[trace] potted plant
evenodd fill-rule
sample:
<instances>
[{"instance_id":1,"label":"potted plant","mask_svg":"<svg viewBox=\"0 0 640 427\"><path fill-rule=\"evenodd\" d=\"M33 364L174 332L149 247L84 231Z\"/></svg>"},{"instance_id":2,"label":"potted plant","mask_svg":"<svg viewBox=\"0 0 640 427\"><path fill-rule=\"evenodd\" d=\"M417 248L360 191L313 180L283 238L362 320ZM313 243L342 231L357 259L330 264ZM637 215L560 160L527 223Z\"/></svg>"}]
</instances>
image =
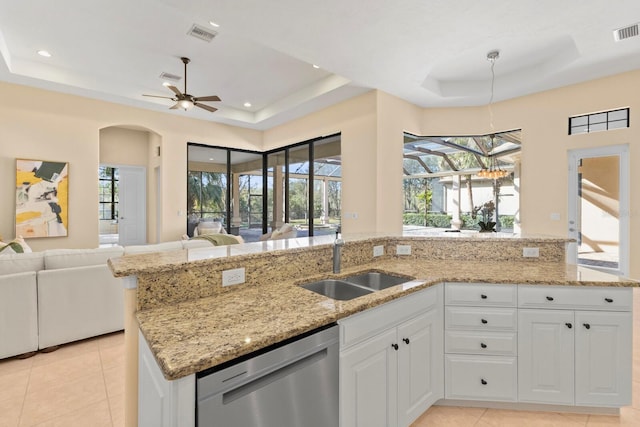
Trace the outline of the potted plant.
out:
<instances>
[{"instance_id":1,"label":"potted plant","mask_svg":"<svg viewBox=\"0 0 640 427\"><path fill-rule=\"evenodd\" d=\"M491 221L493 217L495 210L495 205L493 200L489 201L484 203L483 205L474 207L473 209L472 216L474 219L480 213L483 219L477 223L480 228L479 232L496 232L495 227L497 222Z\"/></svg>"}]
</instances>

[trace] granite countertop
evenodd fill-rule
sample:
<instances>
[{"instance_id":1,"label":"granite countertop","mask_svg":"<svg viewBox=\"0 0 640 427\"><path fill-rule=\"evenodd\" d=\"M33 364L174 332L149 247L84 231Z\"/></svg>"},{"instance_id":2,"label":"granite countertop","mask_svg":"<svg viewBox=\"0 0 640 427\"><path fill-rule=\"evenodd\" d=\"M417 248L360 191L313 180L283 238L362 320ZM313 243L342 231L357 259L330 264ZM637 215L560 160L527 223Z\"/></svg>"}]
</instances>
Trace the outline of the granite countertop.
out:
<instances>
[{"instance_id":1,"label":"granite countertop","mask_svg":"<svg viewBox=\"0 0 640 427\"><path fill-rule=\"evenodd\" d=\"M492 264L485 262L440 260L415 262L396 259L389 259L343 270L340 275L326 274L295 280L286 279L275 283L261 283L257 285L238 285L236 290L224 294L141 311L136 314L140 327L167 380L174 380L212 367L364 310L442 282L465 282L584 286L639 286L638 282L586 268L558 262L523 263L519 262ZM416 277L411 286L399 285L348 301L337 301L299 287L300 284L324 278L345 276L353 273L373 269Z\"/></svg>"}]
</instances>

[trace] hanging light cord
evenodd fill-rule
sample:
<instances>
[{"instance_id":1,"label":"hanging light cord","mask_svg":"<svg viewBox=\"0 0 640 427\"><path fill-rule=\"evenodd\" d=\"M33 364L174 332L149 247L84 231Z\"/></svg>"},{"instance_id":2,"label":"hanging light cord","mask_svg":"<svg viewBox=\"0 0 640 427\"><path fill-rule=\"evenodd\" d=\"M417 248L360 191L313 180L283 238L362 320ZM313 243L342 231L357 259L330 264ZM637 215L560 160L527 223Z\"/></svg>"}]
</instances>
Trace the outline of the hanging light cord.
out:
<instances>
[{"instance_id":1,"label":"hanging light cord","mask_svg":"<svg viewBox=\"0 0 640 427\"><path fill-rule=\"evenodd\" d=\"M499 51L492 51L487 54L487 59L492 63L490 68L491 72L491 87L489 103L488 105L490 118L490 127L492 134L495 130L493 120L493 115L492 104L494 97L495 73L494 68L495 62L499 57Z\"/></svg>"}]
</instances>

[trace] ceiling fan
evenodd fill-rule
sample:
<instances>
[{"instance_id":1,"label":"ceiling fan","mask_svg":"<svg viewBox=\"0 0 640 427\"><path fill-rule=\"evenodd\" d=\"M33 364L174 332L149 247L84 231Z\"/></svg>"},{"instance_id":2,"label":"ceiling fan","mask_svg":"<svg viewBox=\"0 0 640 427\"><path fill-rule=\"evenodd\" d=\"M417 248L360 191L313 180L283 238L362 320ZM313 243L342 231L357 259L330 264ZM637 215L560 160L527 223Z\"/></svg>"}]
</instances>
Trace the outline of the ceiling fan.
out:
<instances>
[{"instance_id":1,"label":"ceiling fan","mask_svg":"<svg viewBox=\"0 0 640 427\"><path fill-rule=\"evenodd\" d=\"M172 85L165 86L175 93L175 97L164 96L160 96L143 94L143 96L170 99L176 103L169 109L176 109L181 108L188 110L194 106L213 112L217 111L217 108L201 103L203 101L222 101L218 96L213 96L195 97L187 93L187 65L190 61L190 59L185 57L180 57L184 65L184 92L180 92L178 88Z\"/></svg>"}]
</instances>

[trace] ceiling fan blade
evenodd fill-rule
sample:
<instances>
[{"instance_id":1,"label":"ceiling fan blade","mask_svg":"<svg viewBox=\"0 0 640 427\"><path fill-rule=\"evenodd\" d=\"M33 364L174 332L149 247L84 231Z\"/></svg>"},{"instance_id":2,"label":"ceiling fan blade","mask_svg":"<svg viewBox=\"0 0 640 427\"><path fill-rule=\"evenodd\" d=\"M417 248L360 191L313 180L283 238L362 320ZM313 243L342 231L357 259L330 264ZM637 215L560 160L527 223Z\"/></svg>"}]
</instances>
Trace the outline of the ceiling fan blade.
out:
<instances>
[{"instance_id":1,"label":"ceiling fan blade","mask_svg":"<svg viewBox=\"0 0 640 427\"><path fill-rule=\"evenodd\" d=\"M172 85L167 85L169 86L165 86L175 93L179 97L183 96L182 95L178 88Z\"/></svg>"},{"instance_id":2,"label":"ceiling fan blade","mask_svg":"<svg viewBox=\"0 0 640 427\"><path fill-rule=\"evenodd\" d=\"M175 104L171 107L169 108L172 109L179 109L180 107L181 106L177 103Z\"/></svg>"},{"instance_id":3,"label":"ceiling fan blade","mask_svg":"<svg viewBox=\"0 0 640 427\"><path fill-rule=\"evenodd\" d=\"M208 111L213 112L217 111L217 108L213 107L203 104L195 102L194 105L197 107L204 109Z\"/></svg>"},{"instance_id":4,"label":"ceiling fan blade","mask_svg":"<svg viewBox=\"0 0 640 427\"><path fill-rule=\"evenodd\" d=\"M141 96L151 97L167 99L175 100L176 99L172 97L162 96L152 95L144 94Z\"/></svg>"},{"instance_id":5,"label":"ceiling fan blade","mask_svg":"<svg viewBox=\"0 0 640 427\"><path fill-rule=\"evenodd\" d=\"M194 97L194 101L220 101L222 100L218 97L220 96L206 96L204 97Z\"/></svg>"}]
</instances>

